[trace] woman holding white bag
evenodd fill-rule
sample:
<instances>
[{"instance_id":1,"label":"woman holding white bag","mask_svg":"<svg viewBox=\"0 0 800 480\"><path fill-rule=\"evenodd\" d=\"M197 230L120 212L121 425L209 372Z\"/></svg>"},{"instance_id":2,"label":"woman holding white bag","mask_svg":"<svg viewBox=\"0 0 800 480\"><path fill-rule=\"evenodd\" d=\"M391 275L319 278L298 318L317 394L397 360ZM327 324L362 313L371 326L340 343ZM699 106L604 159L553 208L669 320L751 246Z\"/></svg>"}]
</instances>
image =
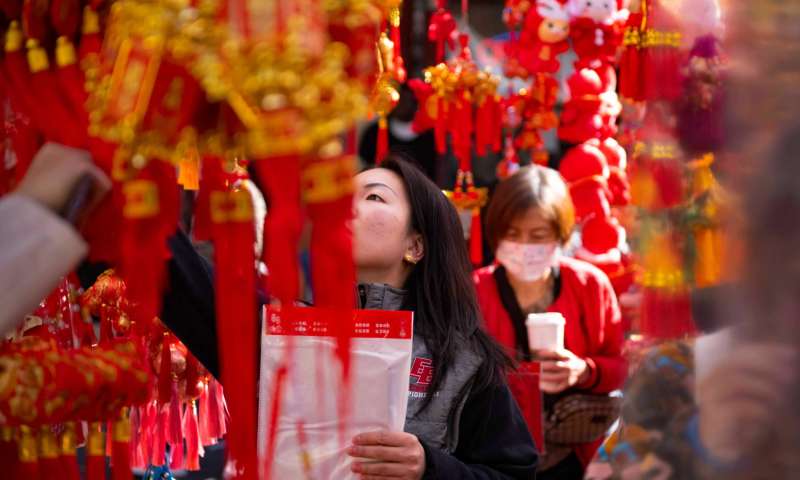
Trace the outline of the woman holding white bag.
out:
<instances>
[{"instance_id":1,"label":"woman holding white bag","mask_svg":"<svg viewBox=\"0 0 800 480\"><path fill-rule=\"evenodd\" d=\"M426 372L412 372L413 395L409 395L405 432L365 432L355 437L348 452L354 458L353 471L366 479L532 479L535 475L538 455L524 420L505 382L505 371L511 361L482 328L477 300L471 278L471 269L457 213L439 189L418 169L406 161L391 156L378 167L356 175L355 215L352 226L360 308L414 311L414 357ZM191 337L181 338L187 346L212 373L218 372L214 325L193 325ZM176 333L185 332L186 317L173 313L163 319L168 326L176 326ZM207 276L191 263L199 261L188 256L173 260L185 264L181 270ZM173 294L181 287L173 282Z\"/></svg>"}]
</instances>

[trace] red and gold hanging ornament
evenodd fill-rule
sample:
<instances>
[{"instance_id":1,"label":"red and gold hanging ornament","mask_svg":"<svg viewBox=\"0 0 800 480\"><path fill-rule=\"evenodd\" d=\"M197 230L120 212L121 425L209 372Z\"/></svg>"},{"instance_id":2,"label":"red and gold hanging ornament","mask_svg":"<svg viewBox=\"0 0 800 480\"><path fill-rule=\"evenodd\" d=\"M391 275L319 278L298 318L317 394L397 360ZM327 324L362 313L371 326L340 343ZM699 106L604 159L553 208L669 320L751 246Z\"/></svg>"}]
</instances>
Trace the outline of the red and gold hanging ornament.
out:
<instances>
[{"instance_id":1,"label":"red and gold hanging ornament","mask_svg":"<svg viewBox=\"0 0 800 480\"><path fill-rule=\"evenodd\" d=\"M443 154L447 151L447 137L449 133L453 151L459 163L459 168L466 173L471 171L473 143L479 153L485 153L487 145L492 151L499 152L501 148L502 130L502 106L497 91L500 79L486 71L480 71L473 61L469 47L469 37L463 33L459 38L461 49L460 55L447 63L442 63L425 69L425 82L432 88L428 89L416 88L415 90L425 115L434 120L436 146L438 153Z\"/></svg>"},{"instance_id":2,"label":"red and gold hanging ornament","mask_svg":"<svg viewBox=\"0 0 800 480\"><path fill-rule=\"evenodd\" d=\"M455 188L451 191L445 191L444 193L453 204L459 212L467 212L471 215L469 235L470 259L473 265L477 267L483 265L483 251L482 226L480 212L488 201L488 189L484 187L479 188L475 188L472 172L459 170L457 177Z\"/></svg>"},{"instance_id":3,"label":"red and gold hanging ornament","mask_svg":"<svg viewBox=\"0 0 800 480\"><path fill-rule=\"evenodd\" d=\"M663 0L642 0L643 28L640 48L644 50L644 71L641 80L645 99L649 101L665 100L672 101L680 98L682 85L681 70L683 55L681 49L683 41L683 35L681 31L681 21L664 6Z\"/></svg>"},{"instance_id":4,"label":"red and gold hanging ornament","mask_svg":"<svg viewBox=\"0 0 800 480\"><path fill-rule=\"evenodd\" d=\"M623 48L619 63L619 93L624 101L640 102L645 100L644 81L643 82L645 59L643 45L643 41L646 34L646 18L647 0L632 0L628 7L630 13L625 25L622 44Z\"/></svg>"},{"instance_id":5,"label":"red and gold hanging ornament","mask_svg":"<svg viewBox=\"0 0 800 480\"><path fill-rule=\"evenodd\" d=\"M510 96L506 101L507 107L513 107L515 114L519 116L521 121L521 128L515 139L515 149L529 152L533 163L547 166L549 155L544 146L542 131L558 127L559 121L555 111L558 93L558 82L554 77L548 74L536 74L532 79L530 88L520 89L517 94Z\"/></svg>"},{"instance_id":6,"label":"red and gold hanging ornament","mask_svg":"<svg viewBox=\"0 0 800 480\"><path fill-rule=\"evenodd\" d=\"M388 114L392 111L399 101L398 83L403 83L405 73L401 66L395 64L396 58L396 47L393 41L383 32L380 36L376 46L378 67L378 76L370 100L371 108L378 117L378 132L375 163L380 164L388 153L389 148L388 135Z\"/></svg>"}]
</instances>

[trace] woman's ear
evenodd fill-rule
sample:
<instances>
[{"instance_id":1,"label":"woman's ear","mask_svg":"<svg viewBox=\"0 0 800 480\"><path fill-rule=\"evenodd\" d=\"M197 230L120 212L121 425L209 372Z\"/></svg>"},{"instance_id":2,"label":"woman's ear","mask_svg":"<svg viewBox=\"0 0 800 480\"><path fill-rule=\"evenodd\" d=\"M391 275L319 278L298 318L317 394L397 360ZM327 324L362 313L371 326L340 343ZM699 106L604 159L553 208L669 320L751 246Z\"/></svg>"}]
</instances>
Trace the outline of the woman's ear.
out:
<instances>
[{"instance_id":1,"label":"woman's ear","mask_svg":"<svg viewBox=\"0 0 800 480\"><path fill-rule=\"evenodd\" d=\"M416 264L424 258L424 242L421 234L417 233L412 233L409 239L409 245L404 255L404 260L409 263Z\"/></svg>"}]
</instances>

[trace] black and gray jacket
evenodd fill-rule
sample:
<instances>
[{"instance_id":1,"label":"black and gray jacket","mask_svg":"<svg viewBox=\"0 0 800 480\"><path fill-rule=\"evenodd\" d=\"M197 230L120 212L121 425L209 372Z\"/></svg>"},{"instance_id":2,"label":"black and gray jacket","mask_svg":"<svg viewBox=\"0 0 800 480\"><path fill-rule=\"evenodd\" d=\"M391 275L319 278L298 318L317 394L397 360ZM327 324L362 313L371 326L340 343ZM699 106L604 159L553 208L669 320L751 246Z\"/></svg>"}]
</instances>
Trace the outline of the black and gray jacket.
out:
<instances>
[{"instance_id":1,"label":"black and gray jacket","mask_svg":"<svg viewBox=\"0 0 800 480\"><path fill-rule=\"evenodd\" d=\"M426 451L426 479L534 479L538 456L525 422L507 386L496 385L477 392L472 387L472 380L482 361L479 356L466 350L459 353L450 372L426 409L420 411L420 406L429 393L426 389L427 375L433 367L425 340L415 335L413 343L413 356L406 430L419 438ZM172 256L169 265L169 286L164 298L162 320L213 375L217 376L219 372L213 287L211 269L194 250L187 238L180 232L168 240ZM403 292L386 286L359 286L359 303L362 308L379 309L399 309L403 299ZM91 283L92 270L83 269L83 283ZM102 271L99 267L94 273Z\"/></svg>"},{"instance_id":2,"label":"black and gray jacket","mask_svg":"<svg viewBox=\"0 0 800 480\"><path fill-rule=\"evenodd\" d=\"M457 366L449 372L425 410L420 409L430 392L426 389L433 366L425 339L415 334L413 341L413 353L405 431L418 437L426 450L426 479L534 479L537 460L537 453L523 418L507 386L499 385L475 392L471 383L483 360L478 355L466 349L459 352L453 364ZM396 310L401 307L405 295L403 291L384 285L358 285L358 305L364 309Z\"/></svg>"}]
</instances>

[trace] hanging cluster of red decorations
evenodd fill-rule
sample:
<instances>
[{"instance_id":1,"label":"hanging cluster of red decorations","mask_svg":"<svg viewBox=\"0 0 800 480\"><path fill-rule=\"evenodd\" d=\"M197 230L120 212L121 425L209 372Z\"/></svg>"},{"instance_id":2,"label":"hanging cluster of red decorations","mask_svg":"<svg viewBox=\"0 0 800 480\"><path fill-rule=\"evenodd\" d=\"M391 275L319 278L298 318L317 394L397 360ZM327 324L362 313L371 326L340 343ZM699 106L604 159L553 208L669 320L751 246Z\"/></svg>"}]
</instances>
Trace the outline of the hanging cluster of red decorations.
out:
<instances>
[{"instance_id":1,"label":"hanging cluster of red decorations","mask_svg":"<svg viewBox=\"0 0 800 480\"><path fill-rule=\"evenodd\" d=\"M237 167L253 162L270 204L264 253L270 276L264 279L267 290L279 301L289 303L298 298L297 246L304 217L314 224L312 246L314 291L318 305L347 311L352 305L351 285L354 280L350 235L345 225L351 214L353 158L345 154L339 137L365 116L377 69L374 53L378 44L382 71L392 76L385 81L402 82L405 76L399 45L399 1L337 2L266 2L256 10L246 1L171 3L128 0L83 2L8 0L0 3L5 20L5 54L0 61L0 92L11 107L8 132L16 162L12 172L3 165L0 188L7 189L22 176L41 142L52 141L90 150L95 161L115 181L111 195L94 213L83 233L91 244L90 257L114 264L126 286L124 316L100 324L109 332L149 340L160 380L157 401L133 412L135 436L143 448L133 452L134 463L157 461L162 446L188 443L186 463L192 467L202 446L226 432L221 422L208 432L196 425L196 397L206 395L220 418L224 403L218 387L197 388L195 378L207 378L172 335L150 326L159 313L165 277L166 239L175 232L179 209L179 186L198 191L197 236L215 243L216 283L222 378L233 415L228 434L228 470L236 479L255 476L256 343L240 341L257 335L255 251L251 200L239 183L247 174ZM341 328L338 353L347 377L350 328ZM388 22L389 35L375 33ZM112 317L103 305L98 315ZM186 367L175 369L181 357Z\"/></svg>"},{"instance_id":2,"label":"hanging cluster of red decorations","mask_svg":"<svg viewBox=\"0 0 800 480\"><path fill-rule=\"evenodd\" d=\"M505 66L505 75L510 78L530 79L530 85L507 99L506 106L513 108L521 123L521 128L515 139L514 147L519 151L529 152L534 163L546 166L549 158L542 139L542 132L558 126L558 118L554 111L558 93L558 83L554 77L561 67L559 57L569 49L570 16L566 4L557 0L544 0L534 3L528 2L508 1L504 13L504 20L511 34L511 39L506 45L507 60Z\"/></svg>"}]
</instances>

